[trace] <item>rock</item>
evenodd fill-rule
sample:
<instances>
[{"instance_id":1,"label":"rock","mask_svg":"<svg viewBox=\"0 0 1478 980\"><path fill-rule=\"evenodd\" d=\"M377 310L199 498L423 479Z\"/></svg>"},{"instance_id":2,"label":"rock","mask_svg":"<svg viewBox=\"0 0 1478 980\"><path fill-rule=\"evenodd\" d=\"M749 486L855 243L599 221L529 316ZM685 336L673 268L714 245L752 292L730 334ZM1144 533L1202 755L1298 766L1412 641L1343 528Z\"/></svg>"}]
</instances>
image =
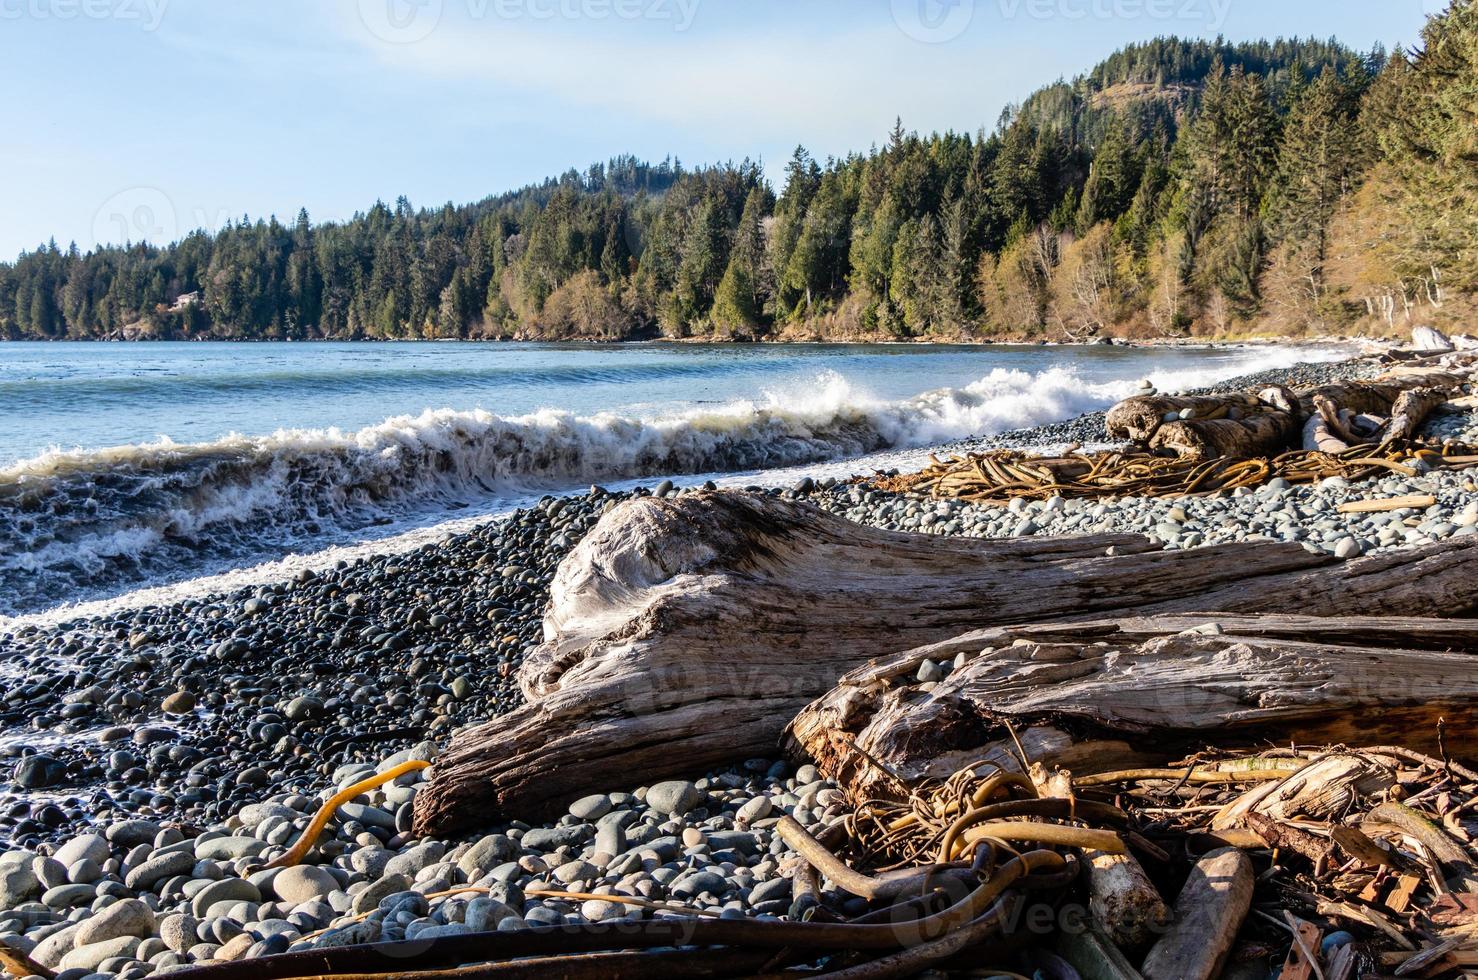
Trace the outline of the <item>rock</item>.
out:
<instances>
[{"instance_id":1,"label":"rock","mask_svg":"<svg viewBox=\"0 0 1478 980\"><path fill-rule=\"evenodd\" d=\"M192 712L196 706L197 700L194 694L181 690L163 700L161 707L166 714L183 715Z\"/></svg>"},{"instance_id":2,"label":"rock","mask_svg":"<svg viewBox=\"0 0 1478 980\"><path fill-rule=\"evenodd\" d=\"M1361 544L1353 537L1348 536L1339 540L1335 548L1335 556L1341 559L1350 559L1361 556L1362 551Z\"/></svg>"},{"instance_id":3,"label":"rock","mask_svg":"<svg viewBox=\"0 0 1478 980\"><path fill-rule=\"evenodd\" d=\"M41 895L41 903L56 909L69 909L73 907L89 904L96 898L96 889L90 884L63 884L49 889Z\"/></svg>"},{"instance_id":4,"label":"rock","mask_svg":"<svg viewBox=\"0 0 1478 980\"><path fill-rule=\"evenodd\" d=\"M34 946L30 954L37 963L52 969L58 968L63 957L73 949L75 935L81 924L75 924L63 928L49 935Z\"/></svg>"},{"instance_id":5,"label":"rock","mask_svg":"<svg viewBox=\"0 0 1478 980\"><path fill-rule=\"evenodd\" d=\"M307 720L322 712L325 704L320 699L309 696L300 696L291 700L283 711L284 716L290 721L302 721Z\"/></svg>"},{"instance_id":6,"label":"rock","mask_svg":"<svg viewBox=\"0 0 1478 980\"><path fill-rule=\"evenodd\" d=\"M350 865L354 870L363 874L370 878L377 878L382 876L389 861L394 857L394 853L384 848L372 846L358 848L350 854Z\"/></svg>"},{"instance_id":7,"label":"rock","mask_svg":"<svg viewBox=\"0 0 1478 980\"><path fill-rule=\"evenodd\" d=\"M41 889L41 884L32 867L34 856L31 852L18 852L12 851L3 856L7 859L16 858L16 860L0 863L0 909L11 909L38 895Z\"/></svg>"},{"instance_id":8,"label":"rock","mask_svg":"<svg viewBox=\"0 0 1478 980\"><path fill-rule=\"evenodd\" d=\"M594 821L604 816L612 810L612 804L609 796L602 794L588 796L570 805L569 811L571 815L582 821Z\"/></svg>"},{"instance_id":9,"label":"rock","mask_svg":"<svg viewBox=\"0 0 1478 980\"><path fill-rule=\"evenodd\" d=\"M472 932L495 931L501 922L507 919L517 919L521 917L519 912L505 904L490 897L478 897L468 903L464 916L464 922Z\"/></svg>"},{"instance_id":10,"label":"rock","mask_svg":"<svg viewBox=\"0 0 1478 980\"><path fill-rule=\"evenodd\" d=\"M574 825L565 827L541 828L527 831L520 842L525 849L546 852L556 850L561 847L572 847L580 845L593 836L592 828L587 825Z\"/></svg>"},{"instance_id":11,"label":"rock","mask_svg":"<svg viewBox=\"0 0 1478 980\"><path fill-rule=\"evenodd\" d=\"M917 671L917 680L922 683L937 682L942 680L946 677L946 673L942 667L933 660L925 659Z\"/></svg>"},{"instance_id":12,"label":"rock","mask_svg":"<svg viewBox=\"0 0 1478 980\"><path fill-rule=\"evenodd\" d=\"M61 970L84 970L90 973L97 970L105 961L119 957L129 957L137 949L142 940L134 936L121 936L110 940L78 946L61 958L60 964Z\"/></svg>"},{"instance_id":13,"label":"rock","mask_svg":"<svg viewBox=\"0 0 1478 980\"><path fill-rule=\"evenodd\" d=\"M281 901L290 905L297 905L324 897L339 889L339 882L329 871L313 866L300 865L284 869L272 882L273 891Z\"/></svg>"},{"instance_id":14,"label":"rock","mask_svg":"<svg viewBox=\"0 0 1478 980\"><path fill-rule=\"evenodd\" d=\"M761 904L768 901L787 900L791 899L793 884L790 878L777 877L757 885L750 891L749 902L752 906Z\"/></svg>"},{"instance_id":15,"label":"rock","mask_svg":"<svg viewBox=\"0 0 1478 980\"><path fill-rule=\"evenodd\" d=\"M159 926L159 936L167 948L177 953L185 954L193 945L199 942L197 931L200 923L194 916L183 914L174 914L163 919Z\"/></svg>"},{"instance_id":16,"label":"rock","mask_svg":"<svg viewBox=\"0 0 1478 980\"><path fill-rule=\"evenodd\" d=\"M506 835L494 834L482 838L471 846L461 857L458 862L458 868L469 881L475 880L494 868L512 859L517 854L517 847Z\"/></svg>"},{"instance_id":17,"label":"rock","mask_svg":"<svg viewBox=\"0 0 1478 980\"><path fill-rule=\"evenodd\" d=\"M111 855L111 851L106 840L100 834L85 834L68 841L55 852L54 857L64 865L69 867L84 859L92 861L100 866L108 860Z\"/></svg>"},{"instance_id":18,"label":"rock","mask_svg":"<svg viewBox=\"0 0 1478 980\"><path fill-rule=\"evenodd\" d=\"M159 834L161 827L153 821L135 819L115 822L108 826L105 833L108 841L112 844L126 850L145 843L151 843Z\"/></svg>"},{"instance_id":19,"label":"rock","mask_svg":"<svg viewBox=\"0 0 1478 980\"><path fill-rule=\"evenodd\" d=\"M646 795L647 805L658 812L675 816L684 816L701 802L703 795L692 782L673 780L658 783L649 788Z\"/></svg>"},{"instance_id":20,"label":"rock","mask_svg":"<svg viewBox=\"0 0 1478 980\"><path fill-rule=\"evenodd\" d=\"M395 831L395 814L379 807L355 803L347 803L340 808L340 813L343 819L354 820L368 827L377 827L391 831Z\"/></svg>"},{"instance_id":21,"label":"rock","mask_svg":"<svg viewBox=\"0 0 1478 980\"><path fill-rule=\"evenodd\" d=\"M385 873L391 875L404 874L413 879L426 868L438 862L445 852L445 846L437 841L427 841L397 855L389 860L385 867Z\"/></svg>"},{"instance_id":22,"label":"rock","mask_svg":"<svg viewBox=\"0 0 1478 980\"><path fill-rule=\"evenodd\" d=\"M472 930L462 923L450 923L441 925L434 925L418 930L413 934L407 929L407 939L414 939L418 941L427 941L443 937L469 934Z\"/></svg>"},{"instance_id":23,"label":"rock","mask_svg":"<svg viewBox=\"0 0 1478 980\"><path fill-rule=\"evenodd\" d=\"M68 881L80 884L91 884L96 882L104 875L101 866L96 862L90 859L82 859L67 867Z\"/></svg>"},{"instance_id":24,"label":"rock","mask_svg":"<svg viewBox=\"0 0 1478 980\"><path fill-rule=\"evenodd\" d=\"M671 889L674 896L680 898L691 898L706 892L717 896L727 891L730 886L729 881L721 875L710 871L697 871L685 874L674 881Z\"/></svg>"},{"instance_id":25,"label":"rock","mask_svg":"<svg viewBox=\"0 0 1478 980\"><path fill-rule=\"evenodd\" d=\"M231 901L261 902L262 894L256 885L244 879L233 877L228 877L208 884L194 895L191 901L191 911L197 917L203 917L216 902Z\"/></svg>"},{"instance_id":26,"label":"rock","mask_svg":"<svg viewBox=\"0 0 1478 980\"><path fill-rule=\"evenodd\" d=\"M255 938L248 932L237 936L221 946L214 954L214 961L233 961L243 958L256 942Z\"/></svg>"},{"instance_id":27,"label":"rock","mask_svg":"<svg viewBox=\"0 0 1478 980\"><path fill-rule=\"evenodd\" d=\"M105 908L82 923L79 928L74 941L76 948L108 942L123 937L147 938L155 935L155 915L152 909L139 899L123 899Z\"/></svg>"},{"instance_id":28,"label":"rock","mask_svg":"<svg viewBox=\"0 0 1478 980\"><path fill-rule=\"evenodd\" d=\"M267 848L266 843L253 837L230 836L214 838L197 844L194 851L196 859L223 861L234 860L244 857L255 857Z\"/></svg>"},{"instance_id":29,"label":"rock","mask_svg":"<svg viewBox=\"0 0 1478 980\"><path fill-rule=\"evenodd\" d=\"M588 921L593 922L607 921L624 917L630 910L629 906L606 900L593 899L584 901L581 905L581 916Z\"/></svg>"},{"instance_id":30,"label":"rock","mask_svg":"<svg viewBox=\"0 0 1478 980\"><path fill-rule=\"evenodd\" d=\"M148 889L160 881L174 876L189 874L194 867L197 858L188 851L177 851L150 858L129 872L125 879L126 886L136 891Z\"/></svg>"},{"instance_id":31,"label":"rock","mask_svg":"<svg viewBox=\"0 0 1478 980\"><path fill-rule=\"evenodd\" d=\"M32 755L22 759L15 769L13 779L18 786L24 789L40 789L60 784L66 778L66 764L58 760L44 755Z\"/></svg>"},{"instance_id":32,"label":"rock","mask_svg":"<svg viewBox=\"0 0 1478 980\"><path fill-rule=\"evenodd\" d=\"M567 885L577 881L588 881L599 877L599 871L593 865L581 860L575 860L562 865L555 869L553 873L556 879Z\"/></svg>"},{"instance_id":33,"label":"rock","mask_svg":"<svg viewBox=\"0 0 1478 980\"><path fill-rule=\"evenodd\" d=\"M373 919L329 931L319 938L313 945L317 948L328 948L363 945L376 942L381 938L381 924Z\"/></svg>"},{"instance_id":34,"label":"rock","mask_svg":"<svg viewBox=\"0 0 1478 980\"><path fill-rule=\"evenodd\" d=\"M386 876L372 883L362 891L355 895L352 910L357 915L372 911L379 906L382 901L389 896L409 890L413 883L411 878L402 874Z\"/></svg>"},{"instance_id":35,"label":"rock","mask_svg":"<svg viewBox=\"0 0 1478 980\"><path fill-rule=\"evenodd\" d=\"M292 808L278 803L254 803L241 808L237 815L242 825L245 830L252 831L267 820L273 817L291 822L304 815Z\"/></svg>"}]
</instances>

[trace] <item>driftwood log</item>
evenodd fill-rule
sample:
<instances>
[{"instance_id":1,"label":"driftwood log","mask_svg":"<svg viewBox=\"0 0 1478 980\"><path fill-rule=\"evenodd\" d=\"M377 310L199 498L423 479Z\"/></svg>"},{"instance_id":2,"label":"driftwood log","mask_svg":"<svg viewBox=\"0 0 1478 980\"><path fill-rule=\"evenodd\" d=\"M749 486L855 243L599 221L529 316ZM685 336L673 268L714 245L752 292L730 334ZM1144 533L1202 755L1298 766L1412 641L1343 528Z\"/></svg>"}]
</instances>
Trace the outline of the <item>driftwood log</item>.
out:
<instances>
[{"instance_id":1,"label":"driftwood log","mask_svg":"<svg viewBox=\"0 0 1478 980\"><path fill-rule=\"evenodd\" d=\"M1302 411L1307 420L1303 432L1303 448L1334 453L1342 452L1356 445L1377 442L1383 443L1414 438L1422 423L1469 379L1465 376L1442 371L1427 370L1402 377L1388 375L1371 382L1349 381L1322 386L1305 393L1301 400Z\"/></svg>"},{"instance_id":2,"label":"driftwood log","mask_svg":"<svg viewBox=\"0 0 1478 980\"><path fill-rule=\"evenodd\" d=\"M978 631L857 669L796 717L791 729L792 747L857 798L897 796L898 786L946 776L981 759L1016 768L1016 736L1032 762L1063 765L1079 776L1122 765L1151 765L1215 744L1285 743L1366 745L1399 744L1437 750L1438 719L1445 719L1445 748L1459 754L1478 751L1478 620L1338 617L1329 606L1343 604L1331 594L1294 593L1288 602L1328 616L1200 614L1010 627ZM915 679L924 661L946 662L963 654L968 660L926 691ZM1433 614L1459 612L1475 598L1467 587L1434 603ZM1417 561L1406 594L1419 602L1425 588L1416 566L1459 556L1451 549ZM1389 608L1394 593L1387 592L1374 603ZM1467 549L1468 577L1478 551Z\"/></svg>"},{"instance_id":3,"label":"driftwood log","mask_svg":"<svg viewBox=\"0 0 1478 980\"><path fill-rule=\"evenodd\" d=\"M1295 447L1301 432L1303 448L1337 453L1361 443L1377 441L1378 431L1390 420L1392 433L1386 440L1411 438L1427 415L1469 379L1464 375L1430 368L1401 375L1388 375L1373 381L1343 381L1295 393L1283 386L1270 386L1256 393L1209 396L1137 396L1120 402L1107 412L1105 423L1109 437L1141 444L1153 451L1192 458L1276 456ZM1362 434L1360 420L1374 420Z\"/></svg>"},{"instance_id":4,"label":"driftwood log","mask_svg":"<svg viewBox=\"0 0 1478 980\"><path fill-rule=\"evenodd\" d=\"M1297 397L1286 387L1272 385L1255 395L1245 394L1218 396L1138 396L1117 404L1106 415L1106 427L1110 437L1145 444L1152 450L1199 458L1218 456L1249 457L1276 454L1295 438L1303 421Z\"/></svg>"},{"instance_id":5,"label":"driftwood log","mask_svg":"<svg viewBox=\"0 0 1478 980\"><path fill-rule=\"evenodd\" d=\"M772 497L716 492L625 502L608 513L562 565L553 584L543 645L531 654L518 677L529 703L515 711L457 734L415 802L418 832L443 833L489 821L496 815L543 816L627 773L633 783L695 772L750 755L769 754L794 715L868 658L945 640L967 629L1024 621L1062 620L1200 609L1458 613L1478 600L1478 579L1461 560L1478 552L1455 545L1397 553L1346 563L1284 544L1241 544L1166 553L1138 536L996 540L911 535L862 527L807 505Z\"/></svg>"}]
</instances>

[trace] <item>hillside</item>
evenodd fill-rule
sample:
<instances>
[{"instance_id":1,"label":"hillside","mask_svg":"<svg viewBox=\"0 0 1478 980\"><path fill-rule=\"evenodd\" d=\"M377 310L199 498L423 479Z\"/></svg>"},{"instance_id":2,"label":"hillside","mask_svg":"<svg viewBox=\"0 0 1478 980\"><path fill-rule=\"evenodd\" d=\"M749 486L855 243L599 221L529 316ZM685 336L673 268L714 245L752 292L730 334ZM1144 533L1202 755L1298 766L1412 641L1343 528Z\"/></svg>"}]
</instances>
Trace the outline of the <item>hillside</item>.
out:
<instances>
[{"instance_id":1,"label":"hillside","mask_svg":"<svg viewBox=\"0 0 1478 980\"><path fill-rule=\"evenodd\" d=\"M163 247L140 245L82 253L50 244L0 267L0 336L19 338L149 337L294 338L494 337L540 339L983 339L1320 333L1396 329L1413 320L1441 323L1468 311L1478 187L1473 126L1478 29L1474 0L1462 0L1431 22L1413 53L1354 52L1333 41L1286 40L1241 44L1163 38L1126 48L1076 79L1049 85L1006 113L992 132L915 134L898 125L881 148L820 163L798 148L778 195L751 161L695 169L622 158L470 205L427 210L379 204L341 224L248 220Z\"/></svg>"}]
</instances>

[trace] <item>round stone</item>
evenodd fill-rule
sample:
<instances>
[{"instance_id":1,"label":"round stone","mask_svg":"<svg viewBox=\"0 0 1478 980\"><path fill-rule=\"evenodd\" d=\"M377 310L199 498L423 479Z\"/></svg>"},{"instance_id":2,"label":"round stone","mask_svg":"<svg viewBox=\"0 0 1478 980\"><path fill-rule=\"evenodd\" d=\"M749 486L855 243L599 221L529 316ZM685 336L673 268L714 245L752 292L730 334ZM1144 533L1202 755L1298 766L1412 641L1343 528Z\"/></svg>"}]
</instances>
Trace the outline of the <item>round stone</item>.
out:
<instances>
[{"instance_id":1,"label":"round stone","mask_svg":"<svg viewBox=\"0 0 1478 980\"><path fill-rule=\"evenodd\" d=\"M682 781L665 781L656 784L649 788L646 795L647 806L660 813L676 816L686 815L701 802L703 795L692 782Z\"/></svg>"},{"instance_id":2,"label":"round stone","mask_svg":"<svg viewBox=\"0 0 1478 980\"><path fill-rule=\"evenodd\" d=\"M328 871L318 867L299 865L282 870L273 880L272 889L280 900L290 905L298 905L328 896L340 888L337 879Z\"/></svg>"}]
</instances>

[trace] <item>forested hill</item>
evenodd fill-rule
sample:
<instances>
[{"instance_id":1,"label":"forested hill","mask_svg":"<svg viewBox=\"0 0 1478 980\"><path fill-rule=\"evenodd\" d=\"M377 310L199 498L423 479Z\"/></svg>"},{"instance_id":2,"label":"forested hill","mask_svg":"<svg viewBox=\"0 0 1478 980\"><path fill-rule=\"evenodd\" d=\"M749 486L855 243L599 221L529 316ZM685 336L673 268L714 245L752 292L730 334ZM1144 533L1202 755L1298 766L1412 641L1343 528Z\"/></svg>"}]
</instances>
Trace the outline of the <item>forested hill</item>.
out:
<instances>
[{"instance_id":1,"label":"forested hill","mask_svg":"<svg viewBox=\"0 0 1478 980\"><path fill-rule=\"evenodd\" d=\"M214 233L198 232L169 247L138 245L81 253L48 245L0 267L0 334L14 338L153 337L289 338L498 337L612 340L659 336L725 339L1085 339L1097 335L1162 336L1387 329L1463 316L1478 279L1478 129L1478 0L1459 0L1410 51L1359 53L1331 41L1214 42L1161 39L1124 49L1076 80L1049 85L1003 115L993 131L916 135L898 125L879 148L822 162L797 149L778 195L755 162L691 168L623 158L475 204L418 211L403 199L334 224L245 220Z\"/></svg>"}]
</instances>

